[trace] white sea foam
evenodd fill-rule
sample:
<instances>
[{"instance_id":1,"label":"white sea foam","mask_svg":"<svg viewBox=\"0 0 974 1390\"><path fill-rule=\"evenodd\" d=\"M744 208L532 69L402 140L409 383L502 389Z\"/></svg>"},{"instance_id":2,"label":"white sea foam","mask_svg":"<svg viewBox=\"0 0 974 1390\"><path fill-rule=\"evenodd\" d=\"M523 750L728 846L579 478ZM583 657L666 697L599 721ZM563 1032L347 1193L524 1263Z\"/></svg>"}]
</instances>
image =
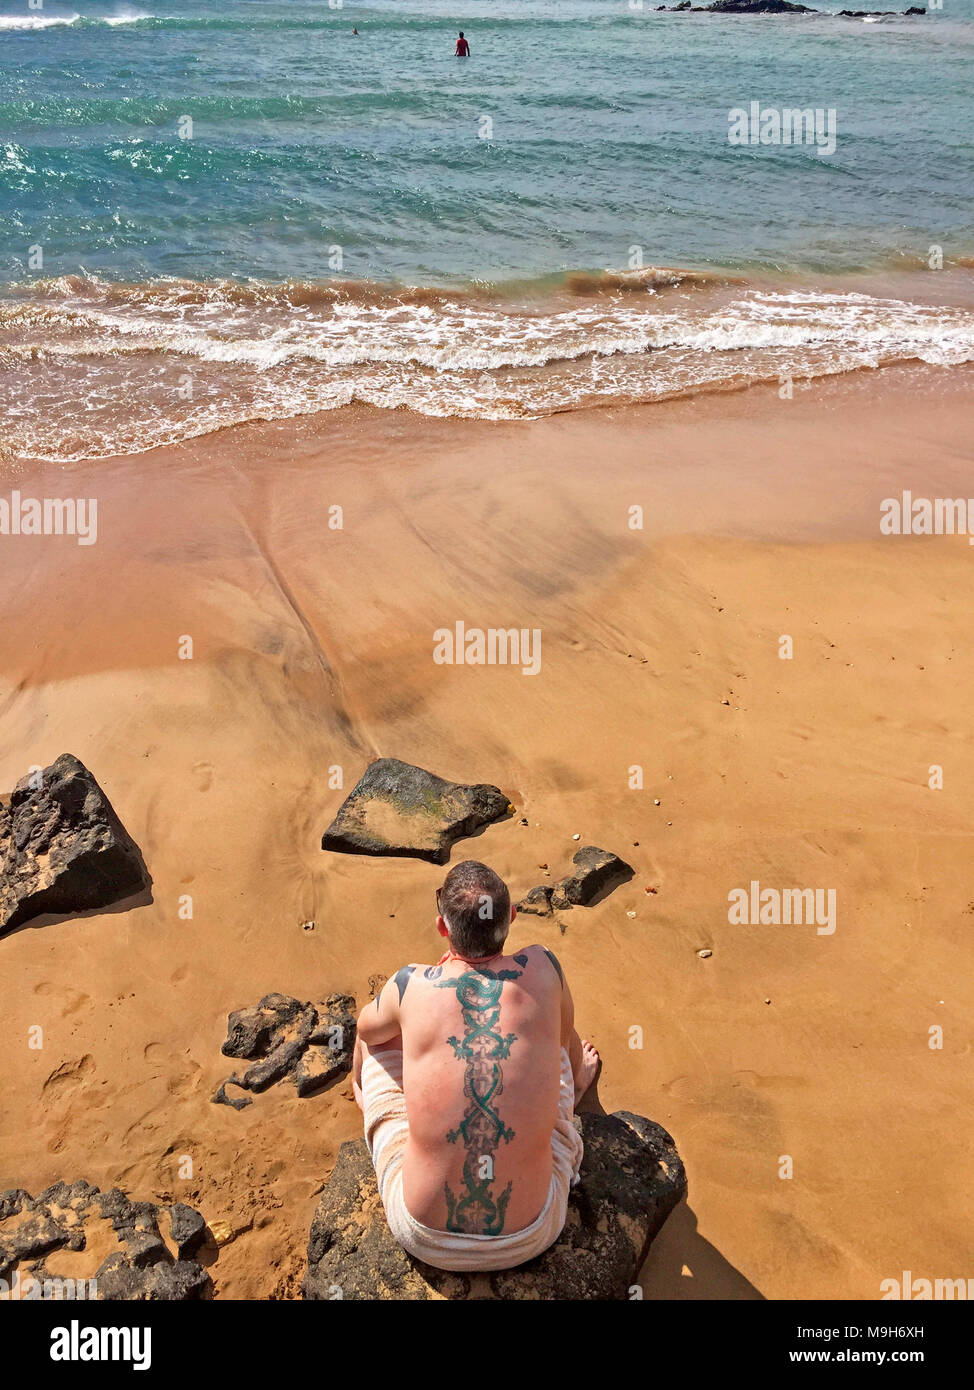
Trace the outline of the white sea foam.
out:
<instances>
[{"instance_id":1,"label":"white sea foam","mask_svg":"<svg viewBox=\"0 0 974 1390\"><path fill-rule=\"evenodd\" d=\"M0 16L0 31L9 30L39 30L54 27L74 24L81 18L80 14L76 13L69 16L52 16L34 15L12 16Z\"/></svg>"},{"instance_id":2,"label":"white sea foam","mask_svg":"<svg viewBox=\"0 0 974 1390\"><path fill-rule=\"evenodd\" d=\"M851 293L773 292L735 287L672 298L623 294L541 307L440 293L433 305L385 294L351 293L335 300L307 285L295 304L280 287L202 286L179 282L130 287L76 278L49 283L45 294L0 301L0 327L6 358L15 451L65 458L140 449L246 420L281 418L342 407L353 401L430 415L511 419L615 401L651 401L672 395L788 376L808 378L910 360L944 367L974 361L974 314L965 309L924 305ZM174 387L193 363L194 401L186 405Z\"/></svg>"},{"instance_id":3,"label":"white sea foam","mask_svg":"<svg viewBox=\"0 0 974 1390\"><path fill-rule=\"evenodd\" d=\"M103 24L111 26L127 25L156 17L150 13L125 8L113 15L105 16L84 16L77 12L63 16L30 15L10 16L0 16L0 31L26 31L68 26L80 23L89 24Z\"/></svg>"},{"instance_id":4,"label":"white sea foam","mask_svg":"<svg viewBox=\"0 0 974 1390\"><path fill-rule=\"evenodd\" d=\"M751 293L728 305L708 310L649 311L640 306L578 308L554 313L522 313L457 304L433 311L427 306L345 304L329 314L275 315L262 310L240 309L213 316L208 305L160 307L153 312L84 306L65 315L64 322L118 336L121 351L163 350L218 363L273 367L302 358L332 367L389 362L439 371L494 371L505 368L531 368L593 356L635 355L684 347L701 352L731 352L747 349L832 346L900 356L932 351L966 361L974 348L974 320L968 312L854 295L769 294Z\"/></svg>"},{"instance_id":5,"label":"white sea foam","mask_svg":"<svg viewBox=\"0 0 974 1390\"><path fill-rule=\"evenodd\" d=\"M124 10L112 16L107 16L103 17L103 22L111 26L123 25L138 22L142 20L151 19L156 17L149 13L135 10Z\"/></svg>"}]
</instances>

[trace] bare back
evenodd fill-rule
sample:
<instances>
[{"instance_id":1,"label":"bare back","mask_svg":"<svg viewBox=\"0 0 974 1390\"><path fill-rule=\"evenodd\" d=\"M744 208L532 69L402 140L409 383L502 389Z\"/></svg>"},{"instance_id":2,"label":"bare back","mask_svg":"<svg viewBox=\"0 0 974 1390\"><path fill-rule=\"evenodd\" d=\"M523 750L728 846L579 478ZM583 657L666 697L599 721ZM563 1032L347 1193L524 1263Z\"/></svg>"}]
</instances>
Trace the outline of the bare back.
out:
<instances>
[{"instance_id":1,"label":"bare back","mask_svg":"<svg viewBox=\"0 0 974 1390\"><path fill-rule=\"evenodd\" d=\"M491 1235L519 1230L533 1222L543 1208L551 1179L551 1137L557 1116L562 1041L561 978L556 962L542 947L536 946L494 959L487 968L452 959L441 966L409 966L408 987L402 986L403 1086L409 1120L409 1140L404 1157L403 1192L407 1209L417 1221L436 1229Z\"/></svg>"}]
</instances>

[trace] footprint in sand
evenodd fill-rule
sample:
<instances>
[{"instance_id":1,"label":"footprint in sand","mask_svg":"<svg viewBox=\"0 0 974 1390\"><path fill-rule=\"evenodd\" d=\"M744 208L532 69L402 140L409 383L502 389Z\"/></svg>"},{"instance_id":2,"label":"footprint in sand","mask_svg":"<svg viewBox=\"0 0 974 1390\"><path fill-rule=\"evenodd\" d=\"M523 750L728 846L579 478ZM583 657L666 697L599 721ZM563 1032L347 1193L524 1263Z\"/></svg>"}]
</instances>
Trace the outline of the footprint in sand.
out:
<instances>
[{"instance_id":1,"label":"footprint in sand","mask_svg":"<svg viewBox=\"0 0 974 1390\"><path fill-rule=\"evenodd\" d=\"M61 1012L61 1018L67 1017L77 1011L90 1001L90 996L82 992L66 989L51 982L42 982L33 988L35 994L43 997L57 995L63 995L64 1007Z\"/></svg>"},{"instance_id":2,"label":"footprint in sand","mask_svg":"<svg viewBox=\"0 0 974 1390\"><path fill-rule=\"evenodd\" d=\"M79 1059L62 1062L47 1078L43 1084L42 1091L47 1099L59 1099L70 1095L90 1077L96 1068L91 1054L86 1054Z\"/></svg>"},{"instance_id":3,"label":"footprint in sand","mask_svg":"<svg viewBox=\"0 0 974 1390\"><path fill-rule=\"evenodd\" d=\"M167 1081L167 1090L170 1095L174 1096L183 1091L190 1089L194 1091L199 1089L199 1079L201 1075L201 1066L190 1058L184 1061L176 1064L176 1069ZM194 1081L197 1085L191 1085Z\"/></svg>"},{"instance_id":4,"label":"footprint in sand","mask_svg":"<svg viewBox=\"0 0 974 1390\"><path fill-rule=\"evenodd\" d=\"M764 1105L757 1097L751 1102L739 1094L764 1090L789 1090L798 1089L807 1084L802 1077L784 1076L765 1076L750 1070L741 1070L729 1074L683 1075L663 1084L663 1091L677 1099L708 1106L734 1111Z\"/></svg>"},{"instance_id":5,"label":"footprint in sand","mask_svg":"<svg viewBox=\"0 0 974 1390\"><path fill-rule=\"evenodd\" d=\"M144 1059L153 1069L153 1074L157 1076L163 1073L166 1077L166 1088L169 1095L174 1095L187 1087L199 1074L201 1070L200 1065L190 1058L176 1057L160 1042L150 1042L144 1047L143 1054Z\"/></svg>"},{"instance_id":6,"label":"footprint in sand","mask_svg":"<svg viewBox=\"0 0 974 1390\"><path fill-rule=\"evenodd\" d=\"M800 1089L808 1084L804 1077L780 1075L774 1076L767 1076L751 1071L742 1070L732 1073L733 1084L753 1088L766 1088L776 1090L785 1090Z\"/></svg>"},{"instance_id":7,"label":"footprint in sand","mask_svg":"<svg viewBox=\"0 0 974 1390\"><path fill-rule=\"evenodd\" d=\"M207 792L210 788L213 782L214 770L212 764L204 761L194 765L192 770L196 781L197 789L201 792Z\"/></svg>"}]
</instances>

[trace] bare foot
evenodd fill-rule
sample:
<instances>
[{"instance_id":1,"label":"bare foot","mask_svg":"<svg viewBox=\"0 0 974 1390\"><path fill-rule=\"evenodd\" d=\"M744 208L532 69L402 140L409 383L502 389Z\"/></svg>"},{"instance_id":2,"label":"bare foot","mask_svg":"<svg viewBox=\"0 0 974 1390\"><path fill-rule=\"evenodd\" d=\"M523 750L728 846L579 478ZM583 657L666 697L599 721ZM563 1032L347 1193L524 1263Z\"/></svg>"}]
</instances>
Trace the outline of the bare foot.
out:
<instances>
[{"instance_id":1,"label":"bare foot","mask_svg":"<svg viewBox=\"0 0 974 1390\"><path fill-rule=\"evenodd\" d=\"M578 1073L574 1079L575 1085L574 1105L576 1110L582 1098L597 1079L601 1066L601 1059L596 1049L586 1040L582 1040L581 1047L582 1055Z\"/></svg>"}]
</instances>

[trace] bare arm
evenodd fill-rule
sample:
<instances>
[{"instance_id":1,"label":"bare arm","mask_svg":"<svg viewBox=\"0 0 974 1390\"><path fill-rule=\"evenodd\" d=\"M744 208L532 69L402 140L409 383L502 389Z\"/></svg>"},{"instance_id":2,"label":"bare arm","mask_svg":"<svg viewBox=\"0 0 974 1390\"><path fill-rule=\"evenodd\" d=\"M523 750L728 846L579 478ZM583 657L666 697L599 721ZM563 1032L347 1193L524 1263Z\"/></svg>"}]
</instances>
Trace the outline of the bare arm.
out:
<instances>
[{"instance_id":1,"label":"bare arm","mask_svg":"<svg viewBox=\"0 0 974 1390\"><path fill-rule=\"evenodd\" d=\"M374 1002L362 1008L357 1023L358 1035L369 1048L380 1047L401 1032L401 1001L416 965L409 965L403 967L382 989Z\"/></svg>"},{"instance_id":2,"label":"bare arm","mask_svg":"<svg viewBox=\"0 0 974 1390\"><path fill-rule=\"evenodd\" d=\"M577 1080L582 1058L581 1041L574 1025L574 1005L572 996L559 961L552 951L542 947L557 972L562 985L561 1002L561 1045L568 1050L573 1076Z\"/></svg>"}]
</instances>

